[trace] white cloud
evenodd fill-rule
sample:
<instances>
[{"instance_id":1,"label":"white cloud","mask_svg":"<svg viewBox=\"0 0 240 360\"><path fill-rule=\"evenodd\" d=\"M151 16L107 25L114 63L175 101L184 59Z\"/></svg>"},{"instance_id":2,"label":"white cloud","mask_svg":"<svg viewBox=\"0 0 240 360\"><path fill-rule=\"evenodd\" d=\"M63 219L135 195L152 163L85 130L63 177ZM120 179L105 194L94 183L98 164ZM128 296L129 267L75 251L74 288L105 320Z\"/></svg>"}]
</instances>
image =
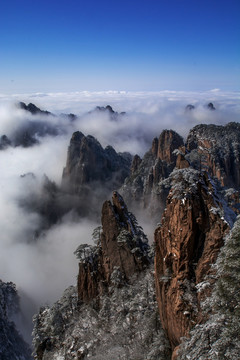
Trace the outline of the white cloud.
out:
<instances>
[{"instance_id":1,"label":"white cloud","mask_svg":"<svg viewBox=\"0 0 240 360\"><path fill-rule=\"evenodd\" d=\"M0 251L0 277L6 281L13 281L29 296L38 304L53 301L58 297L65 287L75 282L78 269L73 252L80 243L90 241L91 233L96 224L87 221L76 223L67 218L60 224L47 231L45 236L35 242L30 241L34 231L39 225L41 220L38 214L31 212L27 212L20 208L17 200L21 197L27 196L31 190L37 191L40 185L43 173L60 185L62 172L66 162L68 145L73 131L80 130L86 135L90 134L96 137L104 146L110 144L118 151L128 151L142 155L148 150L154 137L159 135L164 128L172 128L183 136L187 135L188 130L197 124L204 123L224 124L231 121L239 121L240 106L239 93L232 92L224 93L218 89L214 89L207 92L195 93L164 91L155 93L110 91L106 92L86 92L13 95L14 96L0 95L0 136L4 134L11 136L17 129L31 121L47 121L53 126L66 130L61 135L54 137L48 136L40 140L40 144L30 148L10 148L0 152L0 210L1 214L0 219L1 238ZM12 105L18 101L32 102L41 108L57 114L71 112L80 116L74 123L58 117L35 117ZM125 111L126 115L121 117L118 121L110 121L108 115L96 113L85 114L97 106L105 106L109 104L114 110L120 112ZM31 172L37 176L33 182L30 178L23 180L20 175ZM216 111L210 111L204 106L211 101L216 106ZM185 107L188 103L196 106L195 110L186 112Z\"/></svg>"}]
</instances>

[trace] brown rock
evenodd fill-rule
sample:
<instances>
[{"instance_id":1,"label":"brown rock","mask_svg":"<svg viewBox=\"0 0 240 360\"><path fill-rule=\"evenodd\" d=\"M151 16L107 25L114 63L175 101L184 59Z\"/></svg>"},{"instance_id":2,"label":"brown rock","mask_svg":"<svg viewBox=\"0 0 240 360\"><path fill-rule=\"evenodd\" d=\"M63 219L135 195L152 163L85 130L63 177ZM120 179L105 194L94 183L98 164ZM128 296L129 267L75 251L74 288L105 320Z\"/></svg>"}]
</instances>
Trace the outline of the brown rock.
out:
<instances>
[{"instance_id":1,"label":"brown rock","mask_svg":"<svg viewBox=\"0 0 240 360\"><path fill-rule=\"evenodd\" d=\"M96 267L98 271L98 263L95 259L95 263L87 262L89 263L82 264L84 263L79 263L78 284L78 298L79 302L83 302L86 303L90 302L92 299L96 298L99 292L99 286L98 281L101 281L101 274L96 272L97 271L93 268Z\"/></svg>"},{"instance_id":2,"label":"brown rock","mask_svg":"<svg viewBox=\"0 0 240 360\"><path fill-rule=\"evenodd\" d=\"M151 151L155 158L156 156L157 158L158 150L158 138L154 138L152 142L152 146Z\"/></svg>"},{"instance_id":3,"label":"brown rock","mask_svg":"<svg viewBox=\"0 0 240 360\"><path fill-rule=\"evenodd\" d=\"M179 346L178 346L176 347L175 347L172 353L172 355L171 360L177 360L178 356L178 354Z\"/></svg>"},{"instance_id":4,"label":"brown rock","mask_svg":"<svg viewBox=\"0 0 240 360\"><path fill-rule=\"evenodd\" d=\"M175 131L171 130L164 130L161 134L158 141L158 151L157 156L160 160L165 161L169 164L176 161L176 155L172 152L176 149L183 145L183 141L182 137L178 135Z\"/></svg>"},{"instance_id":5,"label":"brown rock","mask_svg":"<svg viewBox=\"0 0 240 360\"><path fill-rule=\"evenodd\" d=\"M149 206L149 202L156 202L156 199L152 198L151 194L152 194L154 187L156 187L161 180L167 178L176 165L176 161L177 157L174 151L183 146L183 139L175 132L171 130L165 130L160 134L159 139L155 138L152 143L152 147L151 152L156 158L152 167L150 167L147 176L145 183L144 194L144 207Z\"/></svg>"},{"instance_id":6,"label":"brown rock","mask_svg":"<svg viewBox=\"0 0 240 360\"><path fill-rule=\"evenodd\" d=\"M141 165L142 159L137 155L136 154L133 158L131 166L131 174L132 174L136 171L138 170L140 163Z\"/></svg>"},{"instance_id":7,"label":"brown rock","mask_svg":"<svg viewBox=\"0 0 240 360\"><path fill-rule=\"evenodd\" d=\"M184 149L183 139L175 132L171 130L165 130L160 134L159 138L154 138L152 142L152 146L148 152L144 156L142 160L135 158L132 167L131 175L126 179L121 191L123 193L124 197L133 207L142 208L150 215L153 222L159 222L160 215L159 214L165 206L166 192L164 189L164 194L159 192L159 183L168 177L175 167L177 156L174 151L179 148Z\"/></svg>"},{"instance_id":8,"label":"brown rock","mask_svg":"<svg viewBox=\"0 0 240 360\"><path fill-rule=\"evenodd\" d=\"M240 191L238 191L232 188L226 190L224 195L228 205L236 214L240 214Z\"/></svg>"},{"instance_id":9,"label":"brown rock","mask_svg":"<svg viewBox=\"0 0 240 360\"><path fill-rule=\"evenodd\" d=\"M198 312L200 296L198 296L195 285L202 281L206 275L211 273L211 266L215 261L218 254L219 250L223 243L223 236L229 228L227 223L223 219L220 213L221 206L212 193L212 188L207 178L202 176L197 171L192 173L188 169L184 170L180 170L167 199L166 209L163 214L162 221L162 225L156 229L155 234L156 249L155 266L156 291L161 321L163 326L167 333L173 349L179 345L181 337L187 336L191 327L197 320L199 316Z\"/></svg>"},{"instance_id":10,"label":"brown rock","mask_svg":"<svg viewBox=\"0 0 240 360\"><path fill-rule=\"evenodd\" d=\"M176 167L179 169L181 169L188 168L190 165L188 161L189 160L186 160L184 155L180 153L179 153L177 157L176 163Z\"/></svg>"},{"instance_id":11,"label":"brown rock","mask_svg":"<svg viewBox=\"0 0 240 360\"><path fill-rule=\"evenodd\" d=\"M151 261L149 257L149 247L146 236L138 225L134 215L129 212L120 194L115 191L112 198L112 203L109 201L105 201L102 208L102 230L99 247L94 249L88 253L88 258L84 257L79 265L78 286L78 298L80 302L88 302L107 291L112 282L112 275L116 269L121 276L122 281L129 281L133 274L141 271L149 265Z\"/></svg>"}]
</instances>

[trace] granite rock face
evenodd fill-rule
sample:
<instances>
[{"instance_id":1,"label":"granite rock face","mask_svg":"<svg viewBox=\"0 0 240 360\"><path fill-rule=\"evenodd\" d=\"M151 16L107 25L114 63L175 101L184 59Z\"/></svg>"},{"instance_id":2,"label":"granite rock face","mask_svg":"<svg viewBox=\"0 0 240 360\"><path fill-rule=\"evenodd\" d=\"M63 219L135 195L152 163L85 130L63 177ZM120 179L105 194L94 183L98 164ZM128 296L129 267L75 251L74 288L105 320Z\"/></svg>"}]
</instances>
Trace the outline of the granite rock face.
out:
<instances>
[{"instance_id":1,"label":"granite rock face","mask_svg":"<svg viewBox=\"0 0 240 360\"><path fill-rule=\"evenodd\" d=\"M156 229L155 234L156 251L155 266L156 291L161 321L171 343L172 349L179 345L181 337L187 336L191 327L198 322L201 316L200 311L200 301L206 294L202 291L198 291L205 279L213 274L211 265L215 263L219 250L223 244L223 237L229 230L229 226L225 219L226 215L210 178L193 169L176 170L172 180L172 186L167 199L166 208L163 214L161 226Z\"/></svg>"},{"instance_id":2,"label":"granite rock face","mask_svg":"<svg viewBox=\"0 0 240 360\"><path fill-rule=\"evenodd\" d=\"M111 202L107 201L103 204L102 213L102 226L95 229L97 246L80 245L75 253L80 260L77 289L73 286L66 290L61 299L50 308L45 306L34 318L34 347L37 360L49 360L56 358L70 360L90 358L94 360L130 359L169 360L171 354L169 344L162 329L160 324L154 288L153 265L153 254L150 250L147 239L135 218L128 210L120 194L115 191Z\"/></svg>"},{"instance_id":3,"label":"granite rock face","mask_svg":"<svg viewBox=\"0 0 240 360\"><path fill-rule=\"evenodd\" d=\"M164 161L168 164L175 163L176 161L176 155L174 154L174 150L179 148L179 147L183 145L183 139L175 132L171 130L164 130L160 135L159 139L158 140L158 145L157 158L164 162Z\"/></svg>"},{"instance_id":4,"label":"granite rock face","mask_svg":"<svg viewBox=\"0 0 240 360\"><path fill-rule=\"evenodd\" d=\"M240 186L240 123L230 123L224 126L210 125L198 125L190 131L186 143L186 149L188 153L187 158L192 164L196 168L202 171L207 171L211 176L215 176L220 182L222 186L233 187L239 190Z\"/></svg>"},{"instance_id":5,"label":"granite rock face","mask_svg":"<svg viewBox=\"0 0 240 360\"><path fill-rule=\"evenodd\" d=\"M63 187L68 187L71 192L78 194L82 192L82 186L86 187L84 190L91 184L97 183L101 184L105 184L109 186L119 187L129 173L129 164L126 158L116 153L116 152L110 145L103 149L100 143L93 137L89 135L85 136L80 132L75 132L72 137L68 151L66 167L64 168L63 175Z\"/></svg>"},{"instance_id":6,"label":"granite rock face","mask_svg":"<svg viewBox=\"0 0 240 360\"><path fill-rule=\"evenodd\" d=\"M67 161L66 166L63 171L62 182L62 190L70 196L74 196L75 200L78 200L80 209L79 212L84 214L91 213L99 213L101 211L100 206L103 202L115 188L119 188L123 184L124 180L130 173L131 156L127 154L119 154L110 146L108 146L104 149L98 141L93 137L89 135L85 136L80 132L75 132L72 136L68 150Z\"/></svg>"},{"instance_id":7,"label":"granite rock face","mask_svg":"<svg viewBox=\"0 0 240 360\"><path fill-rule=\"evenodd\" d=\"M30 178L33 186L33 190L29 192L29 196L19 199L20 205L28 210L34 211L40 215L41 220L39 229L35 229L41 234L41 229L47 228L57 223L67 214L74 217L88 217L95 220L100 220L101 208L103 201L110 196L113 190L121 185L130 171L130 167L132 156L128 153L117 154L115 150L108 145L104 150L99 142L92 136L85 137L82 133L77 132L73 134L68 151L67 164L63 171L62 182L60 186L53 182L44 175L41 181L41 190L35 190L37 180L34 174L25 174L21 175L22 181L26 181Z\"/></svg>"},{"instance_id":8,"label":"granite rock face","mask_svg":"<svg viewBox=\"0 0 240 360\"><path fill-rule=\"evenodd\" d=\"M191 130L185 144L180 136L171 130L164 130L159 137L153 139L152 146L142 159L137 154L133 159L131 167L128 157L118 154L110 147L103 149L96 139L78 132L74 133L69 147L67 164L63 173L62 190L86 202L89 197L95 197L101 188L104 194L125 181L121 190L127 203L134 203L157 218L162 219L155 232L155 288L146 288L146 279L150 279L152 254L146 238L134 215L130 213L122 197L117 191L113 192L112 201L105 201L102 207L101 226L95 229L96 246L80 245L75 253L79 259L79 268L77 289L73 288L51 308L43 308L35 320L35 349L37 349L38 359L49 360L57 356L67 359L103 359L112 359L121 352L123 359L161 359L165 360L169 358L169 352L158 343L161 354L147 352L145 344L154 344L156 326L152 324L151 338L150 343L139 330L155 300L148 300L156 295L161 322L171 345L173 359L177 359L177 350L183 336L187 336L194 325L206 322L200 304L211 292L215 279L214 265L223 243L224 236L228 233L239 209L239 194L240 128L238 123L231 123L225 126L199 125ZM98 209L96 205L90 202L90 210ZM121 338L127 346L121 346ZM137 295L137 288L141 289Z\"/></svg>"},{"instance_id":9,"label":"granite rock face","mask_svg":"<svg viewBox=\"0 0 240 360\"><path fill-rule=\"evenodd\" d=\"M231 196L229 190L226 199L238 210L240 182L240 123L230 123L224 126L208 125L197 125L190 131L185 144L180 136L172 131L163 131L159 138L154 138L150 149L141 160L137 155L133 159L130 176L125 181L121 191L128 204L136 207L145 209L157 223L160 219L157 214L161 215L165 207L166 198L171 187L169 177L175 167L181 169L190 167L202 172L206 172L218 182L225 190L232 187Z\"/></svg>"},{"instance_id":10,"label":"granite rock face","mask_svg":"<svg viewBox=\"0 0 240 360\"><path fill-rule=\"evenodd\" d=\"M155 232L156 251L155 264L156 291L161 321L170 341L173 352L173 358L176 358L177 348L183 336L187 336L191 328L196 324L205 321L201 311L200 303L205 297L210 295L214 279L212 267L223 244L223 239L232 225L239 210L240 128L239 123L230 123L224 126L208 125L199 125L190 130L185 145L175 136L173 142L173 133L163 132L160 137L153 140L151 149L140 161L136 156L132 165L132 173L125 181L123 188L123 193L129 203L134 201L155 216L159 214L158 222L162 218L161 225ZM204 287L206 282L210 283L210 287Z\"/></svg>"},{"instance_id":11,"label":"granite rock face","mask_svg":"<svg viewBox=\"0 0 240 360\"><path fill-rule=\"evenodd\" d=\"M144 155L143 159L141 159L136 155L133 160L131 170L131 174L125 181L121 189L124 197L129 204L134 203L136 207L139 207L144 209L148 209L153 218L163 208L166 198L165 194L158 194L157 190L159 182L168 177L176 165L177 155L174 150L176 150L184 145L182 137L172 130L165 130L160 134L159 138L154 138L153 140L151 149Z\"/></svg>"},{"instance_id":12,"label":"granite rock face","mask_svg":"<svg viewBox=\"0 0 240 360\"><path fill-rule=\"evenodd\" d=\"M102 228L99 234L99 242L98 246L94 247L85 246L81 245L77 251L77 254L80 259L78 281L78 297L80 302L90 301L107 292L112 283L112 277L115 272L123 283L130 280L134 273L143 271L151 262L150 253L150 248L146 237L133 214L128 211L127 207L119 193L115 191L112 198L112 202L108 201L104 202L102 209Z\"/></svg>"}]
</instances>

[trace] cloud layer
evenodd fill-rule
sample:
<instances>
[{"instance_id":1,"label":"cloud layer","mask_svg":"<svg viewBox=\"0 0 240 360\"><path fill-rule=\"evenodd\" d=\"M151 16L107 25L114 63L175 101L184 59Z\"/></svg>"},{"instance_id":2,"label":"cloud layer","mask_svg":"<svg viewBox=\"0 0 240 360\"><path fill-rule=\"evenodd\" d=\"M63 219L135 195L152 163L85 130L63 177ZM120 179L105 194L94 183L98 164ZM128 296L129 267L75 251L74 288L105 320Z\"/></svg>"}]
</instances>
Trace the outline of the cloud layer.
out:
<instances>
[{"instance_id":1,"label":"cloud layer","mask_svg":"<svg viewBox=\"0 0 240 360\"><path fill-rule=\"evenodd\" d=\"M92 93L88 92L48 94L27 94L8 96L0 95L0 137L4 134L10 137L20 129L31 123L46 124L59 130L53 137L49 135L39 139L39 144L29 148L15 147L0 151L0 210L1 214L0 219L1 236L0 249L0 278L5 281L14 281L17 286L36 306L56 300L67 286L75 282L77 271L77 261L72 253L80 243L91 242L91 232L98 224L86 220L74 219L69 215L64 218L61 223L56 225L34 240L34 231L41 225L41 218L39 214L32 211L28 211L20 206L19 199L27 197L31 192L36 193L40 190L44 173L57 184L61 183L62 170L65 165L68 145L73 132L79 130L86 135L90 134L96 137L103 146L111 145L118 151L122 152L127 151L133 154L138 153L141 157L149 149L153 138L159 135L163 129L174 129L185 138L190 128L201 123L225 124L231 121L239 121L240 107L238 93L222 93L218 88L204 93L165 92L153 93L101 92ZM42 109L56 113L56 117L51 116L33 115L14 106L17 101L32 102ZM116 112L127 112L116 121L112 121L107 112L89 112L97 106L105 106L110 104ZM65 117L61 117L60 113L75 113L78 117L73 123ZM215 111L208 110L205 105L210 102L214 103ZM186 112L185 106L192 103L196 109ZM33 173L35 177L20 177L28 173ZM151 233L150 228L146 231Z\"/></svg>"}]
</instances>

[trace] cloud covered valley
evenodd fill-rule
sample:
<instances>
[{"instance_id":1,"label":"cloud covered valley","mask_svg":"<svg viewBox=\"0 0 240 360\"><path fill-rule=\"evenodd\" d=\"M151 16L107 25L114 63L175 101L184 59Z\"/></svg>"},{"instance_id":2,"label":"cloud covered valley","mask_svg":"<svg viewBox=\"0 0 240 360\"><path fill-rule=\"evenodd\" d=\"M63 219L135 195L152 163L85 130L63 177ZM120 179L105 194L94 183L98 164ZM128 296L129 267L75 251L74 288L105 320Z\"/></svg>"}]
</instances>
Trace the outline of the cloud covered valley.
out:
<instances>
[{"instance_id":1,"label":"cloud covered valley","mask_svg":"<svg viewBox=\"0 0 240 360\"><path fill-rule=\"evenodd\" d=\"M0 165L1 169L0 186L1 190L0 195L1 212L0 221L1 234L0 251L0 278L4 281L12 281L16 284L22 298L23 318L19 320L19 325L28 341L30 341L31 317L42 304L53 303L61 294L65 288L76 282L77 268L77 260L73 253L80 243L92 243L92 231L99 223L99 218L80 217L70 209L61 216L60 220L46 226L43 214L34 200L41 198L46 177L58 187L61 185L63 169L66 164L68 146L73 132L80 131L84 134L96 137L103 147L110 145L118 152L128 152L132 155L138 154L142 157L151 146L153 138L159 135L163 129L173 129L185 138L192 127L201 123L221 125L231 122L239 122L239 93L224 93L217 89L201 93L165 92L151 93L101 92L92 93L88 92L74 93L42 94L0 95L0 137L6 135L13 146L4 146L0 152ZM34 114L15 105L20 101L36 104L39 108L52 112L48 115L41 113ZM27 135L34 140L31 146L22 146L19 139ZM153 230L142 224L148 235L152 237ZM109 104L115 112L107 111L96 106L105 107ZM212 111L206 106L212 102L216 110ZM194 110L185 110L188 104L194 105ZM66 114L76 114L74 118Z\"/></svg>"}]
</instances>

